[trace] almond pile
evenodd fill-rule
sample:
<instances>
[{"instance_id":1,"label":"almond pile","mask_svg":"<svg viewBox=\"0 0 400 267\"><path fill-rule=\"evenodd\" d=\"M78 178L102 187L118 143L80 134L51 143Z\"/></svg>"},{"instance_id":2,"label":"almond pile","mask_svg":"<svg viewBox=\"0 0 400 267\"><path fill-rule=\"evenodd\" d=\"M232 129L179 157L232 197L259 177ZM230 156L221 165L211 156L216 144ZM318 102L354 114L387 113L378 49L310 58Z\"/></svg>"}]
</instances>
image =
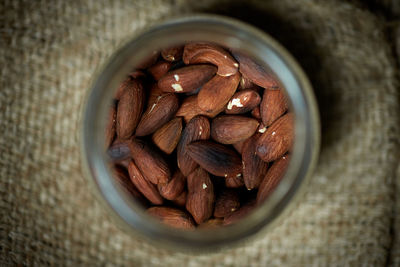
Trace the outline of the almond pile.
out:
<instances>
[{"instance_id":1,"label":"almond pile","mask_svg":"<svg viewBox=\"0 0 400 267\"><path fill-rule=\"evenodd\" d=\"M148 212L170 226L185 229L198 227L211 228L230 224L242 218L269 196L284 175L290 159L289 152L293 144L294 132L293 114L288 111L287 101L280 85L274 76L245 55L208 43L190 43L183 46L166 49L154 54L134 70L118 89L111 109L106 128L106 144L108 154L111 158L116 180L128 194L144 205Z\"/></svg>"}]
</instances>

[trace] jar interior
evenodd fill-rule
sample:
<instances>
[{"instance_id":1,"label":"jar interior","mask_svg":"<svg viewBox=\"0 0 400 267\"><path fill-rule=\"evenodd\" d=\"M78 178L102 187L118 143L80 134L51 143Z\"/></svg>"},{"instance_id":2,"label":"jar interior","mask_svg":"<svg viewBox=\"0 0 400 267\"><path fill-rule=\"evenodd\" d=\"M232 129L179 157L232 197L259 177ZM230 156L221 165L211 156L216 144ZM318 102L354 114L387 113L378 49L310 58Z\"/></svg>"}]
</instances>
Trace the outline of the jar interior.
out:
<instances>
[{"instance_id":1,"label":"jar interior","mask_svg":"<svg viewBox=\"0 0 400 267\"><path fill-rule=\"evenodd\" d=\"M148 30L128 43L113 55L94 84L85 116L85 145L89 168L102 195L110 207L127 225L148 238L160 240L161 243L182 247L199 248L210 248L245 239L266 228L286 207L305 178L314 161L318 139L315 132L318 127L318 121L314 113L315 108L307 79L289 54L272 39L252 27L237 21L219 17L206 19L201 16L188 19L178 19ZM138 66L151 66L161 59L166 60L158 53L166 48L176 47L195 42L207 42L223 47L236 59L235 54L243 55L250 58L261 68L270 74L277 83L277 87L283 90L289 106L289 112L294 114L294 142L290 152L291 159L283 177L274 189L260 205L241 219L224 227L210 228L198 228L194 231L181 230L169 227L147 214L143 199L136 197L132 198L133 193L126 189L126 181L116 180L109 155L104 148L106 137L105 130L109 113L109 106L117 102L114 98L120 84L126 80L128 75L141 75L136 73ZM257 197L254 192L243 190L240 195L251 200ZM172 71L186 66L179 60L168 71ZM215 184L221 183L221 177L212 177ZM266 130L261 127L256 130L261 134ZM197 94L199 90L184 95Z\"/></svg>"}]
</instances>

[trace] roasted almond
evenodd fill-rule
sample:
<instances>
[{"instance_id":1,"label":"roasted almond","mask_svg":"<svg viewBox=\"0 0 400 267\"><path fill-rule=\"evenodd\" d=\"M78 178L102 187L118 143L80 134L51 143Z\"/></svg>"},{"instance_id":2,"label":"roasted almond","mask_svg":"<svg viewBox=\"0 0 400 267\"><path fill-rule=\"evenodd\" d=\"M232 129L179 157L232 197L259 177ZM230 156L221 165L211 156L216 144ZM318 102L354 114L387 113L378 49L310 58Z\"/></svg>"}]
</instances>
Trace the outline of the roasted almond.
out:
<instances>
[{"instance_id":1,"label":"roasted almond","mask_svg":"<svg viewBox=\"0 0 400 267\"><path fill-rule=\"evenodd\" d=\"M256 63L248 57L238 52L233 52L234 58L238 61L240 66L239 69L240 73L247 78L252 82L257 85L264 88L275 88L279 87L279 84L274 76L271 71L269 71L264 68Z\"/></svg>"},{"instance_id":2,"label":"roasted almond","mask_svg":"<svg viewBox=\"0 0 400 267\"><path fill-rule=\"evenodd\" d=\"M250 201L241 207L241 208L229 215L224 218L224 225L229 225L235 223L240 220L247 216L251 211L253 211L256 206L256 205L255 201Z\"/></svg>"},{"instance_id":3,"label":"roasted almond","mask_svg":"<svg viewBox=\"0 0 400 267\"><path fill-rule=\"evenodd\" d=\"M187 191L185 190L175 199L171 201L176 205L180 207L185 207L186 203L187 193Z\"/></svg>"},{"instance_id":4,"label":"roasted almond","mask_svg":"<svg viewBox=\"0 0 400 267\"><path fill-rule=\"evenodd\" d=\"M167 163L160 154L154 149L143 141L138 139L134 139L129 143L130 147L131 153L135 163L140 170L144 177L149 181L154 184L160 184L167 183L171 177L171 173Z\"/></svg>"},{"instance_id":5,"label":"roasted almond","mask_svg":"<svg viewBox=\"0 0 400 267\"><path fill-rule=\"evenodd\" d=\"M156 83L152 85L150 91L148 98L147 105L147 107L150 107L160 99L163 94L166 94L158 87L157 83Z\"/></svg>"},{"instance_id":6,"label":"roasted almond","mask_svg":"<svg viewBox=\"0 0 400 267\"><path fill-rule=\"evenodd\" d=\"M257 141L256 153L263 161L268 162L276 160L282 156L292 148L294 136L294 119L292 113L288 113L277 120L268 128L266 130Z\"/></svg>"},{"instance_id":7,"label":"roasted almond","mask_svg":"<svg viewBox=\"0 0 400 267\"><path fill-rule=\"evenodd\" d=\"M165 75L158 81L158 85L161 90L165 92L180 93L185 93L193 91L204 85L208 81L214 76L216 71L216 67L211 65L192 65L170 71Z\"/></svg>"},{"instance_id":8,"label":"roasted almond","mask_svg":"<svg viewBox=\"0 0 400 267\"><path fill-rule=\"evenodd\" d=\"M213 113L221 109L223 109L228 102L234 94L237 88L240 78L240 74L238 73L228 77L225 77L217 75L215 76L203 86L198 95L198 105L200 109L204 111L209 113Z\"/></svg>"},{"instance_id":9,"label":"roasted almond","mask_svg":"<svg viewBox=\"0 0 400 267\"><path fill-rule=\"evenodd\" d=\"M248 138L254 134L257 129L259 122L255 119L242 116L228 115L222 115L212 120L211 127L211 137L216 141L223 144L233 144L239 142Z\"/></svg>"},{"instance_id":10,"label":"roasted almond","mask_svg":"<svg viewBox=\"0 0 400 267\"><path fill-rule=\"evenodd\" d=\"M179 171L176 171L172 178L168 183L164 184L158 184L158 189L161 195L165 198L169 200L173 200L177 198L184 190L185 188L186 180L182 173L178 170Z\"/></svg>"},{"instance_id":11,"label":"roasted almond","mask_svg":"<svg viewBox=\"0 0 400 267\"><path fill-rule=\"evenodd\" d=\"M218 66L218 70L217 74L221 76L230 76L236 74L239 66L235 59L229 54L229 52L218 46L212 44L206 43L191 43L184 46L183 60L185 64L210 63L214 65Z\"/></svg>"},{"instance_id":12,"label":"roasted almond","mask_svg":"<svg viewBox=\"0 0 400 267\"><path fill-rule=\"evenodd\" d=\"M183 51L183 46L173 46L175 47L170 47L162 50L161 52L161 56L167 61L171 62L175 62L180 60L182 59Z\"/></svg>"},{"instance_id":13,"label":"roasted almond","mask_svg":"<svg viewBox=\"0 0 400 267\"><path fill-rule=\"evenodd\" d=\"M253 117L259 120L261 119L260 108L259 106L255 107L251 112L252 117Z\"/></svg>"},{"instance_id":14,"label":"roasted almond","mask_svg":"<svg viewBox=\"0 0 400 267\"><path fill-rule=\"evenodd\" d=\"M287 111L288 107L286 98L282 90L278 89L265 89L264 92L262 101L260 105L260 112L262 120L265 126L269 126L276 120L280 117Z\"/></svg>"},{"instance_id":15,"label":"roasted almond","mask_svg":"<svg viewBox=\"0 0 400 267\"><path fill-rule=\"evenodd\" d=\"M187 176L198 166L196 162L192 160L192 158L188 155L187 150L187 145L192 142L198 140L205 140L209 138L210 134L210 126L209 122L207 118L203 116L197 116L192 119L187 124L182 133L181 138L178 144L177 151L177 163L179 168L185 177Z\"/></svg>"},{"instance_id":16,"label":"roasted almond","mask_svg":"<svg viewBox=\"0 0 400 267\"><path fill-rule=\"evenodd\" d=\"M239 85L238 91L239 90L244 90L248 89L253 88L256 86L254 83L252 83L250 79L249 79L243 75L242 75Z\"/></svg>"},{"instance_id":17,"label":"roasted almond","mask_svg":"<svg viewBox=\"0 0 400 267\"><path fill-rule=\"evenodd\" d=\"M154 144L162 151L167 154L171 154L176 147L180 139L182 131L182 118L177 118L173 119L160 128L153 134L152 139Z\"/></svg>"},{"instance_id":18,"label":"roasted almond","mask_svg":"<svg viewBox=\"0 0 400 267\"><path fill-rule=\"evenodd\" d=\"M175 94L164 94L159 97L157 97L156 101L150 106L147 109L144 113L137 127L136 132L136 136L145 136L153 133L161 127L171 119L175 114L178 109L179 105L178 99Z\"/></svg>"},{"instance_id":19,"label":"roasted almond","mask_svg":"<svg viewBox=\"0 0 400 267\"><path fill-rule=\"evenodd\" d=\"M206 112L200 109L197 104L198 100L197 99L197 95L193 95L188 97L184 99L181 105L176 114L176 116L183 117L186 123L192 119L194 117L198 115L202 115L206 116L210 118L213 118L218 114L224 110L224 106L220 106L222 107L218 110L216 110L213 112Z\"/></svg>"},{"instance_id":20,"label":"roasted almond","mask_svg":"<svg viewBox=\"0 0 400 267\"><path fill-rule=\"evenodd\" d=\"M110 109L108 118L106 126L105 137L105 145L107 149L113 141L115 136L116 130L116 106L117 105L113 104Z\"/></svg>"},{"instance_id":21,"label":"roasted almond","mask_svg":"<svg viewBox=\"0 0 400 267\"><path fill-rule=\"evenodd\" d=\"M257 195L257 204L261 204L265 199L267 199L270 194L276 187L279 183L283 177L290 161L290 156L288 155L284 155L286 156L283 156L279 159L275 161L269 169L262 181L259 187L259 189Z\"/></svg>"},{"instance_id":22,"label":"roasted almond","mask_svg":"<svg viewBox=\"0 0 400 267\"><path fill-rule=\"evenodd\" d=\"M235 151L223 145L214 142L208 141L196 141L187 145L187 152L189 156L203 168L207 171L214 175L223 177L234 176L241 174L242 170L242 165L240 157Z\"/></svg>"},{"instance_id":23,"label":"roasted almond","mask_svg":"<svg viewBox=\"0 0 400 267\"><path fill-rule=\"evenodd\" d=\"M231 99L228 103L225 109L225 113L228 114L241 114L246 113L250 111L259 105L261 101L261 98L258 93L254 90L250 89L246 89L235 93Z\"/></svg>"},{"instance_id":24,"label":"roasted almond","mask_svg":"<svg viewBox=\"0 0 400 267\"><path fill-rule=\"evenodd\" d=\"M268 168L268 164L259 158L256 153L256 148L258 139L262 134L256 133L245 142L242 149L243 178L247 189L250 190L258 187L260 184L266 173Z\"/></svg>"},{"instance_id":25,"label":"roasted almond","mask_svg":"<svg viewBox=\"0 0 400 267\"><path fill-rule=\"evenodd\" d=\"M214 217L221 218L225 217L239 209L240 205L240 202L239 197L237 192L231 189L224 189L217 197L216 199L214 213L213 212Z\"/></svg>"},{"instance_id":26,"label":"roasted almond","mask_svg":"<svg viewBox=\"0 0 400 267\"><path fill-rule=\"evenodd\" d=\"M188 191L186 203L186 208L191 214L196 222L196 223L200 224L206 220L212 215L213 211L213 207L215 198L213 185L207 172L201 168L197 168L187 177L187 181Z\"/></svg>"},{"instance_id":27,"label":"roasted almond","mask_svg":"<svg viewBox=\"0 0 400 267\"><path fill-rule=\"evenodd\" d=\"M172 227L182 229L194 229L195 225L191 217L185 212L175 208L167 207L152 207L147 210L148 214L149 214L158 218L164 223Z\"/></svg>"},{"instance_id":28,"label":"roasted almond","mask_svg":"<svg viewBox=\"0 0 400 267\"><path fill-rule=\"evenodd\" d=\"M120 139L126 139L130 137L134 132L137 126L143 111L145 98L143 86L139 81L132 79L128 83L125 87L119 101L117 111L117 123L116 128L117 134Z\"/></svg>"},{"instance_id":29,"label":"roasted almond","mask_svg":"<svg viewBox=\"0 0 400 267\"><path fill-rule=\"evenodd\" d=\"M244 181L242 175L243 174L239 174L235 176L227 176L225 179L225 186L229 188L238 188L244 186Z\"/></svg>"},{"instance_id":30,"label":"roasted almond","mask_svg":"<svg viewBox=\"0 0 400 267\"><path fill-rule=\"evenodd\" d=\"M206 229L212 229L217 228L221 226L223 226L223 219L221 218L212 218L214 219L210 219L199 225L199 228Z\"/></svg>"},{"instance_id":31,"label":"roasted almond","mask_svg":"<svg viewBox=\"0 0 400 267\"><path fill-rule=\"evenodd\" d=\"M115 176L114 176L118 184L122 190L132 197L141 204L146 205L146 200L130 179L129 175L125 169L119 166L115 166L114 171Z\"/></svg>"},{"instance_id":32,"label":"roasted almond","mask_svg":"<svg viewBox=\"0 0 400 267\"><path fill-rule=\"evenodd\" d=\"M132 182L141 193L152 203L156 205L159 205L163 203L163 199L159 193L156 186L151 183L147 180L144 177L138 168L133 161L131 161L128 167L129 175Z\"/></svg>"},{"instance_id":33,"label":"roasted almond","mask_svg":"<svg viewBox=\"0 0 400 267\"><path fill-rule=\"evenodd\" d=\"M108 149L107 152L108 156L110 157L112 161L117 162L131 157L130 142L129 140L124 140L116 139Z\"/></svg>"},{"instance_id":34,"label":"roasted almond","mask_svg":"<svg viewBox=\"0 0 400 267\"><path fill-rule=\"evenodd\" d=\"M242 153L242 149L244 144L244 141L245 143L247 139L240 141L236 143L232 144L236 151L240 154Z\"/></svg>"},{"instance_id":35,"label":"roasted almond","mask_svg":"<svg viewBox=\"0 0 400 267\"><path fill-rule=\"evenodd\" d=\"M167 61L159 61L148 69L149 73L153 76L153 78L157 81L161 78L169 71L172 66L172 63Z\"/></svg>"},{"instance_id":36,"label":"roasted almond","mask_svg":"<svg viewBox=\"0 0 400 267\"><path fill-rule=\"evenodd\" d=\"M132 81L132 76L131 78L130 76L126 78L119 86L116 92L115 93L114 98L117 100L119 100L124 92L125 88L129 85L130 85Z\"/></svg>"},{"instance_id":37,"label":"roasted almond","mask_svg":"<svg viewBox=\"0 0 400 267\"><path fill-rule=\"evenodd\" d=\"M194 117L197 115L201 115L201 111L198 106L197 103L197 95L193 95L184 99L176 114L176 116L181 117L183 117L185 122L187 123L188 122Z\"/></svg>"}]
</instances>

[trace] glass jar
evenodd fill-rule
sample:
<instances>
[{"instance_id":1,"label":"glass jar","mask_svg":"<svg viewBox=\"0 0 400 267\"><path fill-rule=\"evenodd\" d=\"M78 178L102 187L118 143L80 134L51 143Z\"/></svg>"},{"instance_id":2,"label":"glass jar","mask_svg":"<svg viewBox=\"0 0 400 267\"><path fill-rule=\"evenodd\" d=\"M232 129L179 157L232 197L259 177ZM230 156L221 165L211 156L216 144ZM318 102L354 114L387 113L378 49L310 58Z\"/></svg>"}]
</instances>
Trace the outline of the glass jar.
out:
<instances>
[{"instance_id":1,"label":"glass jar","mask_svg":"<svg viewBox=\"0 0 400 267\"><path fill-rule=\"evenodd\" d=\"M90 181L94 182L93 187L95 192L127 231L141 236L172 249L210 250L219 247L230 247L234 244L254 236L262 230L267 230L284 210L288 209L287 205L299 200L296 197L304 190L316 162L320 143L320 129L318 113L311 86L306 76L294 58L278 43L267 34L247 24L230 18L212 15L192 15L163 22L134 37L114 53L95 78L83 112L82 129L82 142L84 166ZM173 229L164 225L148 215L142 207L127 197L118 187L112 177L104 147L104 130L111 100L115 92L112 88L116 88L131 70L154 51L191 41L206 41L216 43L225 47L238 50L256 59L264 67L272 70L286 90L291 108L295 115L295 140L288 169L283 179L265 203L239 222L229 226L208 230L183 231Z\"/></svg>"}]
</instances>

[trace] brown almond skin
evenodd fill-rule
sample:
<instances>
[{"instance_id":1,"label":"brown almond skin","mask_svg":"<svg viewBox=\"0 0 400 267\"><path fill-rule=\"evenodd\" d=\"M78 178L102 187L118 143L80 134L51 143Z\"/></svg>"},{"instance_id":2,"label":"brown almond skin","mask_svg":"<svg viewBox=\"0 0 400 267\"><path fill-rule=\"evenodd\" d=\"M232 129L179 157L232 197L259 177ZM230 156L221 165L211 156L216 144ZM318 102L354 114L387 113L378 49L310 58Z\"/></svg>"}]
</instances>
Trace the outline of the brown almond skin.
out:
<instances>
[{"instance_id":1,"label":"brown almond skin","mask_svg":"<svg viewBox=\"0 0 400 267\"><path fill-rule=\"evenodd\" d=\"M244 90L248 89L253 88L256 86L254 83L252 83L250 79L249 79L243 75L242 75L239 85L238 91L239 90Z\"/></svg>"},{"instance_id":2,"label":"brown almond skin","mask_svg":"<svg viewBox=\"0 0 400 267\"><path fill-rule=\"evenodd\" d=\"M119 100L124 92L125 88L132 82L132 77L127 77L119 86L115 94L114 98L117 100Z\"/></svg>"},{"instance_id":3,"label":"brown almond skin","mask_svg":"<svg viewBox=\"0 0 400 267\"><path fill-rule=\"evenodd\" d=\"M231 56L229 52L218 46L212 44L206 43L191 43L185 45L184 50L183 56L183 60L185 64L210 63L214 65L218 66L218 70L217 74L221 76L230 76L236 74L238 70L238 64L235 59Z\"/></svg>"},{"instance_id":4,"label":"brown almond skin","mask_svg":"<svg viewBox=\"0 0 400 267\"><path fill-rule=\"evenodd\" d=\"M147 107L151 107L161 96L161 95L166 94L158 87L157 83L156 83L152 85L150 91L148 98L147 105Z\"/></svg>"},{"instance_id":5,"label":"brown almond skin","mask_svg":"<svg viewBox=\"0 0 400 267\"><path fill-rule=\"evenodd\" d=\"M176 116L178 116L183 117L185 122L189 122L192 118L198 115L202 115L206 116L210 118L214 118L216 116L221 112L224 110L224 106L221 106L221 108L212 112L206 112L200 109L197 104L198 100L197 99L197 95L191 95L193 96L186 97L183 101L181 105L176 114Z\"/></svg>"},{"instance_id":6,"label":"brown almond skin","mask_svg":"<svg viewBox=\"0 0 400 267\"><path fill-rule=\"evenodd\" d=\"M248 117L231 115L223 115L219 116L212 120L211 127L211 137L216 141L223 144L233 144L241 141L247 139L255 133L259 124L257 120Z\"/></svg>"},{"instance_id":7,"label":"brown almond skin","mask_svg":"<svg viewBox=\"0 0 400 267\"><path fill-rule=\"evenodd\" d=\"M143 111L145 98L144 90L142 85L139 81L131 79L125 87L123 92L120 98L117 109L117 123L116 128L117 134L120 139L126 139L130 137L134 132L138 124Z\"/></svg>"},{"instance_id":8,"label":"brown almond skin","mask_svg":"<svg viewBox=\"0 0 400 267\"><path fill-rule=\"evenodd\" d=\"M237 192L231 189L225 189L217 196L215 204L214 213L213 212L214 217L221 218L225 217L239 209L240 205L240 202L239 197Z\"/></svg>"},{"instance_id":9,"label":"brown almond skin","mask_svg":"<svg viewBox=\"0 0 400 267\"><path fill-rule=\"evenodd\" d=\"M232 144L236 151L240 154L242 153L242 150L243 146L247 139L240 141L236 143Z\"/></svg>"},{"instance_id":10,"label":"brown almond skin","mask_svg":"<svg viewBox=\"0 0 400 267\"><path fill-rule=\"evenodd\" d=\"M271 72L266 70L248 57L238 52L233 52L234 57L239 63L239 72L248 79L255 84L261 87L266 88L276 88L280 86L276 79Z\"/></svg>"},{"instance_id":11,"label":"brown almond skin","mask_svg":"<svg viewBox=\"0 0 400 267\"><path fill-rule=\"evenodd\" d=\"M283 177L290 161L290 155L286 155L275 161L269 169L262 181L259 187L259 189L257 195L257 204L260 204L267 199L270 194L276 187L279 183Z\"/></svg>"},{"instance_id":12,"label":"brown almond skin","mask_svg":"<svg viewBox=\"0 0 400 267\"><path fill-rule=\"evenodd\" d=\"M156 205L160 205L163 203L163 199L159 193L156 186L151 183L147 180L144 177L138 168L132 160L129 164L128 169L130 178L132 182L136 187L151 203Z\"/></svg>"},{"instance_id":13,"label":"brown almond skin","mask_svg":"<svg viewBox=\"0 0 400 267\"><path fill-rule=\"evenodd\" d=\"M167 183L171 177L171 173L169 167L167 163L160 154L160 153L144 142L138 139L133 139L129 144L130 146L132 157L135 163L140 170L144 177L150 182L154 184L160 184Z\"/></svg>"},{"instance_id":14,"label":"brown almond skin","mask_svg":"<svg viewBox=\"0 0 400 267\"><path fill-rule=\"evenodd\" d=\"M251 137L244 143L242 151L243 176L243 177L247 190L251 190L259 186L266 173L268 169L268 163L264 162L262 159L257 156L256 152L256 148L258 139L261 135L260 133L257 133Z\"/></svg>"},{"instance_id":15,"label":"brown almond skin","mask_svg":"<svg viewBox=\"0 0 400 267\"><path fill-rule=\"evenodd\" d=\"M282 90L278 89L265 89L264 92L262 101L260 105L260 112L262 120L265 126L269 126L286 112L288 108L287 100Z\"/></svg>"},{"instance_id":16,"label":"brown almond skin","mask_svg":"<svg viewBox=\"0 0 400 267\"><path fill-rule=\"evenodd\" d=\"M169 72L165 75L158 81L158 85L161 90L165 92L178 93L186 93L194 91L202 86L214 76L217 70L215 66L209 65L193 65L189 66L186 66Z\"/></svg>"},{"instance_id":17,"label":"brown almond skin","mask_svg":"<svg viewBox=\"0 0 400 267\"><path fill-rule=\"evenodd\" d=\"M229 215L224 218L224 225L229 225L235 223L240 220L247 216L256 206L256 205L255 201L250 201L244 205L238 210Z\"/></svg>"},{"instance_id":18,"label":"brown almond skin","mask_svg":"<svg viewBox=\"0 0 400 267\"><path fill-rule=\"evenodd\" d=\"M186 203L187 195L187 191L185 190L175 199L171 201L176 205L180 207L185 207Z\"/></svg>"},{"instance_id":19,"label":"brown almond skin","mask_svg":"<svg viewBox=\"0 0 400 267\"><path fill-rule=\"evenodd\" d=\"M292 148L294 137L294 119L292 113L288 113L283 116L274 122L260 137L257 142L256 153L263 161L268 162L274 161L282 156Z\"/></svg>"},{"instance_id":20,"label":"brown almond skin","mask_svg":"<svg viewBox=\"0 0 400 267\"><path fill-rule=\"evenodd\" d=\"M259 105L261 101L261 98L259 94L254 90L250 89L246 89L235 93L231 99L226 106L225 111L226 114L242 114L246 113L250 111Z\"/></svg>"},{"instance_id":21,"label":"brown almond skin","mask_svg":"<svg viewBox=\"0 0 400 267\"><path fill-rule=\"evenodd\" d=\"M148 106L147 110L144 112L136 130L136 136L145 136L153 133L161 127L171 119L175 114L179 106L179 102L177 96L174 94L164 94L159 97L156 100L151 106Z\"/></svg>"},{"instance_id":22,"label":"brown almond skin","mask_svg":"<svg viewBox=\"0 0 400 267\"><path fill-rule=\"evenodd\" d=\"M116 139L108 149L107 152L108 156L110 157L112 161L121 161L131 157L131 153L130 142L129 140L124 140Z\"/></svg>"},{"instance_id":23,"label":"brown almond skin","mask_svg":"<svg viewBox=\"0 0 400 267\"><path fill-rule=\"evenodd\" d=\"M193 96L186 97L183 101L181 105L176 114L176 116L181 117L183 117L185 122L187 123L194 117L198 115L201 115L201 111L198 106L197 103L197 95L191 95Z\"/></svg>"},{"instance_id":24,"label":"brown almond skin","mask_svg":"<svg viewBox=\"0 0 400 267\"><path fill-rule=\"evenodd\" d=\"M209 113L213 113L221 109L224 109L226 105L231 98L234 94L238 86L240 79L240 73L233 74L235 75L227 77L217 75L215 76L203 86L198 94L198 105L200 109L204 111Z\"/></svg>"},{"instance_id":25,"label":"brown almond skin","mask_svg":"<svg viewBox=\"0 0 400 267\"><path fill-rule=\"evenodd\" d=\"M123 167L117 165L113 170L114 172L114 177L115 179L122 189L124 191L134 199L140 203L146 206L147 202L147 201L144 197L136 187L131 180L128 173L127 172Z\"/></svg>"},{"instance_id":26,"label":"brown almond skin","mask_svg":"<svg viewBox=\"0 0 400 267\"><path fill-rule=\"evenodd\" d=\"M169 122L167 123L155 132L152 136L152 140L155 145L162 151L167 154L171 154L173 152L177 145L180 139L182 131L182 118L177 118L173 119Z\"/></svg>"},{"instance_id":27,"label":"brown almond skin","mask_svg":"<svg viewBox=\"0 0 400 267\"><path fill-rule=\"evenodd\" d=\"M242 175L237 175L239 176L230 176L226 177L225 182L225 186L229 188L238 188L244 186L244 180Z\"/></svg>"},{"instance_id":28,"label":"brown almond skin","mask_svg":"<svg viewBox=\"0 0 400 267\"><path fill-rule=\"evenodd\" d=\"M186 180L182 173L178 170L179 171L176 171L172 178L168 183L164 184L158 184L158 189L160 193L165 199L172 200L176 199L184 190L185 188Z\"/></svg>"},{"instance_id":29,"label":"brown almond skin","mask_svg":"<svg viewBox=\"0 0 400 267\"><path fill-rule=\"evenodd\" d=\"M197 168L187 177L187 181L188 191L186 203L186 208L193 217L196 223L200 224L209 218L210 218L213 212L213 207L215 199L214 190L213 184L207 172L201 168Z\"/></svg>"},{"instance_id":30,"label":"brown almond skin","mask_svg":"<svg viewBox=\"0 0 400 267\"><path fill-rule=\"evenodd\" d=\"M210 173L216 176L226 177L229 176L235 176L241 174L242 170L242 165L240 157L237 152L223 145L214 142L208 141L196 141L187 145L187 152L189 156L203 168Z\"/></svg>"},{"instance_id":31,"label":"brown almond skin","mask_svg":"<svg viewBox=\"0 0 400 267\"><path fill-rule=\"evenodd\" d=\"M203 116L197 116L190 120L184 129L177 147L177 163L179 168L184 176L188 176L198 165L187 153L187 145L192 142L198 140L204 140L209 139L210 135L210 124L207 118Z\"/></svg>"},{"instance_id":32,"label":"brown almond skin","mask_svg":"<svg viewBox=\"0 0 400 267\"><path fill-rule=\"evenodd\" d=\"M251 112L252 117L253 117L259 120L261 119L260 107L258 106L254 108Z\"/></svg>"},{"instance_id":33,"label":"brown almond skin","mask_svg":"<svg viewBox=\"0 0 400 267\"><path fill-rule=\"evenodd\" d=\"M214 219L210 219L199 225L198 227L202 229L213 229L217 228L221 226L223 226L223 219L221 218L212 218Z\"/></svg>"},{"instance_id":34,"label":"brown almond skin","mask_svg":"<svg viewBox=\"0 0 400 267\"><path fill-rule=\"evenodd\" d=\"M169 71L172 66L172 64L171 62L163 61L159 61L148 69L148 71L153 77L157 82L160 78L161 78Z\"/></svg>"},{"instance_id":35,"label":"brown almond skin","mask_svg":"<svg viewBox=\"0 0 400 267\"><path fill-rule=\"evenodd\" d=\"M161 52L161 56L162 56L164 60L171 62L175 62L180 60L182 59L183 51L183 46L173 46L175 47L170 47L162 50Z\"/></svg>"},{"instance_id":36,"label":"brown almond skin","mask_svg":"<svg viewBox=\"0 0 400 267\"><path fill-rule=\"evenodd\" d=\"M172 227L181 229L185 229L189 230L195 228L195 225L191 217L185 212L175 208L167 207L152 207L147 210L148 214L149 214L158 218L164 223Z\"/></svg>"},{"instance_id":37,"label":"brown almond skin","mask_svg":"<svg viewBox=\"0 0 400 267\"><path fill-rule=\"evenodd\" d=\"M117 114L116 110L116 106L117 105L113 104L110 109L106 127L105 136L105 145L107 149L110 146L114 139L116 132L116 114Z\"/></svg>"}]
</instances>

